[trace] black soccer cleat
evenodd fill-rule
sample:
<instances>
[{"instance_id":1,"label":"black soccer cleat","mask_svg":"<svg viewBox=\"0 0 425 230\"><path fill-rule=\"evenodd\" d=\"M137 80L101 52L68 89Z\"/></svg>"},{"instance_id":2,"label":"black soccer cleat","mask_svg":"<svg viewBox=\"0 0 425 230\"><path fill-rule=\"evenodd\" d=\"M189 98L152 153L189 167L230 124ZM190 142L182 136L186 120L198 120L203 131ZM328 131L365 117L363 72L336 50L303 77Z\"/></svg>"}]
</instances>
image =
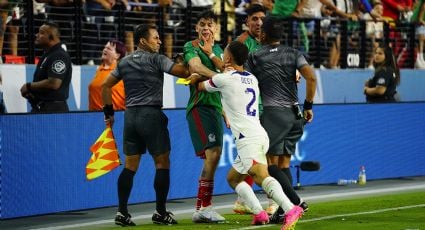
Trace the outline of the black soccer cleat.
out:
<instances>
[{"instance_id":1,"label":"black soccer cleat","mask_svg":"<svg viewBox=\"0 0 425 230\"><path fill-rule=\"evenodd\" d=\"M282 224L284 219L284 217L285 215L283 210L280 206L277 211L276 211L271 215L269 217L269 223L274 224Z\"/></svg>"},{"instance_id":2,"label":"black soccer cleat","mask_svg":"<svg viewBox=\"0 0 425 230\"><path fill-rule=\"evenodd\" d=\"M308 204L304 201L302 201L299 206L303 209L304 213L308 212L309 208Z\"/></svg>"},{"instance_id":3,"label":"black soccer cleat","mask_svg":"<svg viewBox=\"0 0 425 230\"><path fill-rule=\"evenodd\" d=\"M152 219L153 223L158 224L169 225L173 225L179 223L171 216L174 216L172 212L168 211L164 214L163 215L159 214L157 211L153 214Z\"/></svg>"},{"instance_id":4,"label":"black soccer cleat","mask_svg":"<svg viewBox=\"0 0 425 230\"><path fill-rule=\"evenodd\" d=\"M117 212L116 216L115 217L115 224L123 227L130 226L136 226L136 225L131 219L131 215L127 213L128 214L122 214L121 212Z\"/></svg>"}]
</instances>

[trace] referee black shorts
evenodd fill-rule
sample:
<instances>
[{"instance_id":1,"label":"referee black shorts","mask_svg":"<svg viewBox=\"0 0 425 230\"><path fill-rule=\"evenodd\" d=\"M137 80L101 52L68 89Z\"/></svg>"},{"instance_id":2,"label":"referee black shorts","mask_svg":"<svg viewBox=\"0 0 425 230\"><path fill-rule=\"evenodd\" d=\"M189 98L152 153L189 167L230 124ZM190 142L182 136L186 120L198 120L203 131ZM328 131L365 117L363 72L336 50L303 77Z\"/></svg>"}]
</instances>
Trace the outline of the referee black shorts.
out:
<instances>
[{"instance_id":1,"label":"referee black shorts","mask_svg":"<svg viewBox=\"0 0 425 230\"><path fill-rule=\"evenodd\" d=\"M265 107L260 119L262 125L266 131L268 135L270 140L270 144L268 154L275 155L282 155L285 153L290 154L294 154L296 148L296 144L299 140L303 133L304 123L304 119L297 117L292 107L278 107L268 106Z\"/></svg>"}]
</instances>

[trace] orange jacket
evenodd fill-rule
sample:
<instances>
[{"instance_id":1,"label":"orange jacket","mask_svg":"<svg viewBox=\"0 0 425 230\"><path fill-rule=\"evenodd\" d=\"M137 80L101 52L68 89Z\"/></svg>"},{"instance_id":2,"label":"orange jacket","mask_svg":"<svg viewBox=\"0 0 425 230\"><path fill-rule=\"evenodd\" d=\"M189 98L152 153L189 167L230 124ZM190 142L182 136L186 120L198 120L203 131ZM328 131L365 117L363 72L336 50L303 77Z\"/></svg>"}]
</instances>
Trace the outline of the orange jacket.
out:
<instances>
[{"instance_id":1,"label":"orange jacket","mask_svg":"<svg viewBox=\"0 0 425 230\"><path fill-rule=\"evenodd\" d=\"M97 70L95 75L93 79L89 85L89 111L97 111L102 110L103 106L102 93L102 84L116 66L116 64L111 65L107 69L102 63ZM125 94L123 81L119 81L112 89L112 101L114 110L125 110Z\"/></svg>"}]
</instances>

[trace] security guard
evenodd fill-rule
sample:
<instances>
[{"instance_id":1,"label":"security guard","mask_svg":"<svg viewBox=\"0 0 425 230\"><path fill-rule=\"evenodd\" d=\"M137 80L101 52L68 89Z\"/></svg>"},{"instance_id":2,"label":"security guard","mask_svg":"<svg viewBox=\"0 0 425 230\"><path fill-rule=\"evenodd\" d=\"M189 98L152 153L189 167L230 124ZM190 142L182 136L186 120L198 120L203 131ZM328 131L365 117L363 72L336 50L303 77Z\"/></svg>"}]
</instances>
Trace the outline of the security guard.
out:
<instances>
[{"instance_id":1,"label":"security guard","mask_svg":"<svg viewBox=\"0 0 425 230\"><path fill-rule=\"evenodd\" d=\"M46 22L39 28L39 32L36 35L35 44L43 48L45 52L38 63L34 75L33 82L28 82L21 87L21 95L27 99L31 103L33 113L58 112L69 112L68 106L66 101L69 94L69 89L72 73L72 65L70 57L66 51L61 46L60 35L58 26L54 23Z\"/></svg>"}]
</instances>

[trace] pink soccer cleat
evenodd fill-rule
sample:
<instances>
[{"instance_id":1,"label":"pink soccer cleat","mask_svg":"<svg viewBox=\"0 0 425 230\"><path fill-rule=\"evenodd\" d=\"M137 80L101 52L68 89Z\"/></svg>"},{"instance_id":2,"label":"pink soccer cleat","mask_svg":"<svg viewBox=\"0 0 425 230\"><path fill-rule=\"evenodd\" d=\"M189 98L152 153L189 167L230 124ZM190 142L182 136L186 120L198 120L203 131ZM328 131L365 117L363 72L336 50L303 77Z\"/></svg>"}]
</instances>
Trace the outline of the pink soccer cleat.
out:
<instances>
[{"instance_id":1,"label":"pink soccer cleat","mask_svg":"<svg viewBox=\"0 0 425 230\"><path fill-rule=\"evenodd\" d=\"M284 219L283 225L281 229L282 230L292 230L294 229L297 222L301 217L303 214L303 210L302 208L298 206L294 206L289 212L285 214Z\"/></svg>"},{"instance_id":2,"label":"pink soccer cleat","mask_svg":"<svg viewBox=\"0 0 425 230\"><path fill-rule=\"evenodd\" d=\"M253 217L252 225L264 225L269 223L269 217L266 211L265 212L264 210L257 214L254 214Z\"/></svg>"}]
</instances>

